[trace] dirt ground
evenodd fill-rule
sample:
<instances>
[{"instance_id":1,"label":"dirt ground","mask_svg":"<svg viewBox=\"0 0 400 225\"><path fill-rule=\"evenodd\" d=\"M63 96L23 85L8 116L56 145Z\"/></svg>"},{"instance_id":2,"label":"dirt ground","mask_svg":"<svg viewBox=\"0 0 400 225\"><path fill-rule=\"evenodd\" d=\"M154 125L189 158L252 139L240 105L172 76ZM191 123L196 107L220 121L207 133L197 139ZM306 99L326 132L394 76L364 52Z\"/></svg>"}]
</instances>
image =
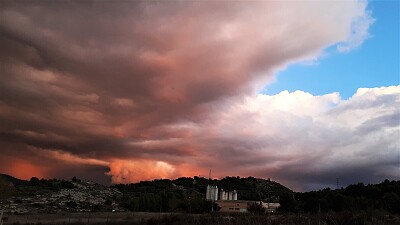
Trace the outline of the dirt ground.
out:
<instances>
[{"instance_id":1,"label":"dirt ground","mask_svg":"<svg viewBox=\"0 0 400 225\"><path fill-rule=\"evenodd\" d=\"M4 225L16 224L18 223L23 224L27 223L42 224L57 224L82 223L86 224L97 223L118 222L122 222L126 221L133 222L147 221L151 218L160 218L164 216L173 215L170 213L158 213L136 212L95 212L89 213L75 213L53 214L27 215L4 215Z\"/></svg>"},{"instance_id":2,"label":"dirt ground","mask_svg":"<svg viewBox=\"0 0 400 225\"><path fill-rule=\"evenodd\" d=\"M329 213L321 215L315 214L297 214L291 213L287 214L265 215L255 215L239 213L233 214L222 213L206 214L189 214L167 213L128 212L98 212L94 213L78 213L27 215L5 215L6 219L3 225L96 225L187 225L279 225L400 225L400 215L387 215L370 217L367 215L361 216L357 214L350 213Z\"/></svg>"}]
</instances>

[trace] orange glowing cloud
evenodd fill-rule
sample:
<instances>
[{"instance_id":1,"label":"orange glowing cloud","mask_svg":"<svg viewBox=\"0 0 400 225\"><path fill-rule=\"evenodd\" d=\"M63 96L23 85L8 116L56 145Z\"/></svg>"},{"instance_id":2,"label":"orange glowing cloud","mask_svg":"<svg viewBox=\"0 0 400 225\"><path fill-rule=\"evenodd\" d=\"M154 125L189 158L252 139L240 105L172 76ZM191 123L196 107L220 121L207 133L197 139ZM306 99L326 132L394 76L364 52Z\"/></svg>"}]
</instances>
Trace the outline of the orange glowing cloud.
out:
<instances>
[{"instance_id":1,"label":"orange glowing cloud","mask_svg":"<svg viewBox=\"0 0 400 225\"><path fill-rule=\"evenodd\" d=\"M64 152L59 150L51 149L53 150L48 150L31 147L30 148L31 150L37 154L54 160L58 160L67 163L79 164L92 165L107 166L110 164L107 162L99 159L89 158L85 158L77 156L67 152Z\"/></svg>"},{"instance_id":2,"label":"orange glowing cloud","mask_svg":"<svg viewBox=\"0 0 400 225\"><path fill-rule=\"evenodd\" d=\"M187 164L173 165L163 161L147 160L115 160L110 163L110 171L106 174L112 176L112 183L125 183L138 182L143 180L164 179L172 179L183 176L192 176L199 175L199 172L204 172L203 170Z\"/></svg>"},{"instance_id":3,"label":"orange glowing cloud","mask_svg":"<svg viewBox=\"0 0 400 225\"><path fill-rule=\"evenodd\" d=\"M20 179L24 179L28 180L32 177L44 178L47 177L48 169L50 169L43 165L41 165L35 164L29 161L22 159L18 159L14 158L9 161L10 162L8 166L2 168L6 168L3 172L11 175L16 177Z\"/></svg>"}]
</instances>

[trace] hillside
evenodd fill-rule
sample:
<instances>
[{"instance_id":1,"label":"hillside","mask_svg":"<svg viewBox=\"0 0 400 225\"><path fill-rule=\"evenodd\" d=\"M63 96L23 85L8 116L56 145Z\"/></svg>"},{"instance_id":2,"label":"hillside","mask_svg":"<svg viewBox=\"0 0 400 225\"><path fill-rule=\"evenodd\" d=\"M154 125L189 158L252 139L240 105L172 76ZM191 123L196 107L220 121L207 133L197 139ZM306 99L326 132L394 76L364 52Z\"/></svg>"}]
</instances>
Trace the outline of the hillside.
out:
<instances>
[{"instance_id":1,"label":"hillside","mask_svg":"<svg viewBox=\"0 0 400 225\"><path fill-rule=\"evenodd\" d=\"M2 188L7 189L8 195L4 201L5 211L9 213L21 214L30 213L49 213L72 212L99 211L109 211L113 209L122 210L119 206L118 201L122 195L118 190L101 185L91 181L82 181L75 178L70 181L53 179L40 179L33 177L28 181L21 180L8 175L3 174L0 178L3 182Z\"/></svg>"},{"instance_id":2,"label":"hillside","mask_svg":"<svg viewBox=\"0 0 400 225\"><path fill-rule=\"evenodd\" d=\"M195 176L194 178L187 177L183 177L173 180L165 179L149 181L144 181L132 184L120 184L113 186L123 193L121 204L126 208L133 211L151 211L155 212L159 211L168 212L194 212L199 213L211 210L210 202L205 201L206 188L208 184L218 186L218 188L228 191L234 190L238 191L238 200L262 200L267 201L268 193L270 197L270 202L279 202L279 195L294 195L291 190L274 181L251 177L244 178L236 177L226 177L220 180L217 179L209 180L203 177L199 177Z\"/></svg>"},{"instance_id":3,"label":"hillside","mask_svg":"<svg viewBox=\"0 0 400 225\"><path fill-rule=\"evenodd\" d=\"M309 213L326 212L369 212L378 210L385 213L400 214L400 181L392 181L386 180L379 184L371 184L365 185L361 183L350 185L345 188L334 190L328 188L321 190L301 193L297 193L274 181L251 177L244 178L236 177L226 177L222 179L209 180L203 177L182 177L174 180L164 179L159 179L128 184L119 184L109 187L97 184L91 181L82 181L74 177L71 181L64 180L31 178L28 182L11 176L2 174L0 178L0 196L0 200L6 198L3 202L6 207L6 211L12 213L44 213L110 211L161 212L175 212L202 213L210 211L212 202L205 201L206 186L210 184L227 191L237 190L238 194L238 200L248 200L276 202L280 202L279 212L304 212ZM214 205L214 209L218 209L218 205Z\"/></svg>"},{"instance_id":4,"label":"hillside","mask_svg":"<svg viewBox=\"0 0 400 225\"><path fill-rule=\"evenodd\" d=\"M1 174L0 172L0 180L2 180L6 182L10 183L14 186L24 185L29 181L19 179L12 176L5 174Z\"/></svg>"},{"instance_id":5,"label":"hillside","mask_svg":"<svg viewBox=\"0 0 400 225\"><path fill-rule=\"evenodd\" d=\"M205 200L206 185L216 185L220 188L228 191L238 190L238 200L266 200L269 192L270 202L279 202L279 196L285 193L290 194L294 194L291 190L273 181L250 177L246 178L232 177L226 177L220 180L209 180L203 177L196 177L192 178L184 177L173 180L166 179L162 179L129 184L118 184L111 187L106 187L90 181L82 181L74 177L71 181L52 179L39 179L34 177L27 181L21 180L8 175L1 175L1 179L11 184L12 193L11 197L7 199L8 206L8 211L15 213L38 212L54 212L68 211L72 212L113 210L124 211L124 210L154 212L183 212L202 213L210 210L211 203Z\"/></svg>"}]
</instances>

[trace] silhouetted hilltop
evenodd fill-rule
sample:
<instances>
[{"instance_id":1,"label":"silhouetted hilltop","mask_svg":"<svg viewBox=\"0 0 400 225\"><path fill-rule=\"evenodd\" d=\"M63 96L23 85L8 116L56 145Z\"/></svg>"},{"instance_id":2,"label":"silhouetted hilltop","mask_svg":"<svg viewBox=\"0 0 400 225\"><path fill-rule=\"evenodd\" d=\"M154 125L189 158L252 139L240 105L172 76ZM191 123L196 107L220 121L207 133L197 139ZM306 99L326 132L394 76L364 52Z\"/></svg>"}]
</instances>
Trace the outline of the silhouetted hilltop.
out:
<instances>
[{"instance_id":1,"label":"silhouetted hilltop","mask_svg":"<svg viewBox=\"0 0 400 225\"><path fill-rule=\"evenodd\" d=\"M19 179L9 175L5 174L0 174L0 179L6 182L10 183L14 186L24 185L27 184L28 181Z\"/></svg>"}]
</instances>

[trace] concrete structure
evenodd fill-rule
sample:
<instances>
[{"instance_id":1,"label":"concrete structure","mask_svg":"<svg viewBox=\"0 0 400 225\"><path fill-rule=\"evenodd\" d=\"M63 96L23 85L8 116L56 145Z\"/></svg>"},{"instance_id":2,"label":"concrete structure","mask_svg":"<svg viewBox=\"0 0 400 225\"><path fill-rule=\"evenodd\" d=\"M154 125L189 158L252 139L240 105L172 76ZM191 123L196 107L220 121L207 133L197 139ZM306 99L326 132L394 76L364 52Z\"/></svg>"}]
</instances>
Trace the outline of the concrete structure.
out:
<instances>
[{"instance_id":1,"label":"concrete structure","mask_svg":"<svg viewBox=\"0 0 400 225\"><path fill-rule=\"evenodd\" d=\"M220 193L219 199L222 200L224 199L224 195L225 193L223 189L221 189L219 195Z\"/></svg>"},{"instance_id":2,"label":"concrete structure","mask_svg":"<svg viewBox=\"0 0 400 225\"><path fill-rule=\"evenodd\" d=\"M262 202L263 207L265 208L267 212L276 212L276 209L280 207L280 203L266 203Z\"/></svg>"},{"instance_id":3,"label":"concrete structure","mask_svg":"<svg viewBox=\"0 0 400 225\"><path fill-rule=\"evenodd\" d=\"M232 200L237 201L237 192L235 189L232 193Z\"/></svg>"},{"instance_id":4,"label":"concrete structure","mask_svg":"<svg viewBox=\"0 0 400 225\"><path fill-rule=\"evenodd\" d=\"M218 187L216 186L212 186L208 185L206 191L206 200L210 200L214 201L218 200Z\"/></svg>"},{"instance_id":5,"label":"concrete structure","mask_svg":"<svg viewBox=\"0 0 400 225\"><path fill-rule=\"evenodd\" d=\"M239 200L235 201L227 200L219 200L215 202L222 208L218 211L221 212L247 212L247 203L252 201L247 201Z\"/></svg>"},{"instance_id":6,"label":"concrete structure","mask_svg":"<svg viewBox=\"0 0 400 225\"><path fill-rule=\"evenodd\" d=\"M255 203L260 203L257 201L237 200L219 200L215 202L221 207L220 212L248 212L247 210L248 204ZM280 205L279 203L266 203L262 202L262 206L266 209L267 212L275 212L276 210Z\"/></svg>"},{"instance_id":7,"label":"concrete structure","mask_svg":"<svg viewBox=\"0 0 400 225\"><path fill-rule=\"evenodd\" d=\"M216 200L234 200L234 201L238 200L237 193L237 191L235 190L231 192L226 191L225 192L222 188L219 195L219 198Z\"/></svg>"}]
</instances>

